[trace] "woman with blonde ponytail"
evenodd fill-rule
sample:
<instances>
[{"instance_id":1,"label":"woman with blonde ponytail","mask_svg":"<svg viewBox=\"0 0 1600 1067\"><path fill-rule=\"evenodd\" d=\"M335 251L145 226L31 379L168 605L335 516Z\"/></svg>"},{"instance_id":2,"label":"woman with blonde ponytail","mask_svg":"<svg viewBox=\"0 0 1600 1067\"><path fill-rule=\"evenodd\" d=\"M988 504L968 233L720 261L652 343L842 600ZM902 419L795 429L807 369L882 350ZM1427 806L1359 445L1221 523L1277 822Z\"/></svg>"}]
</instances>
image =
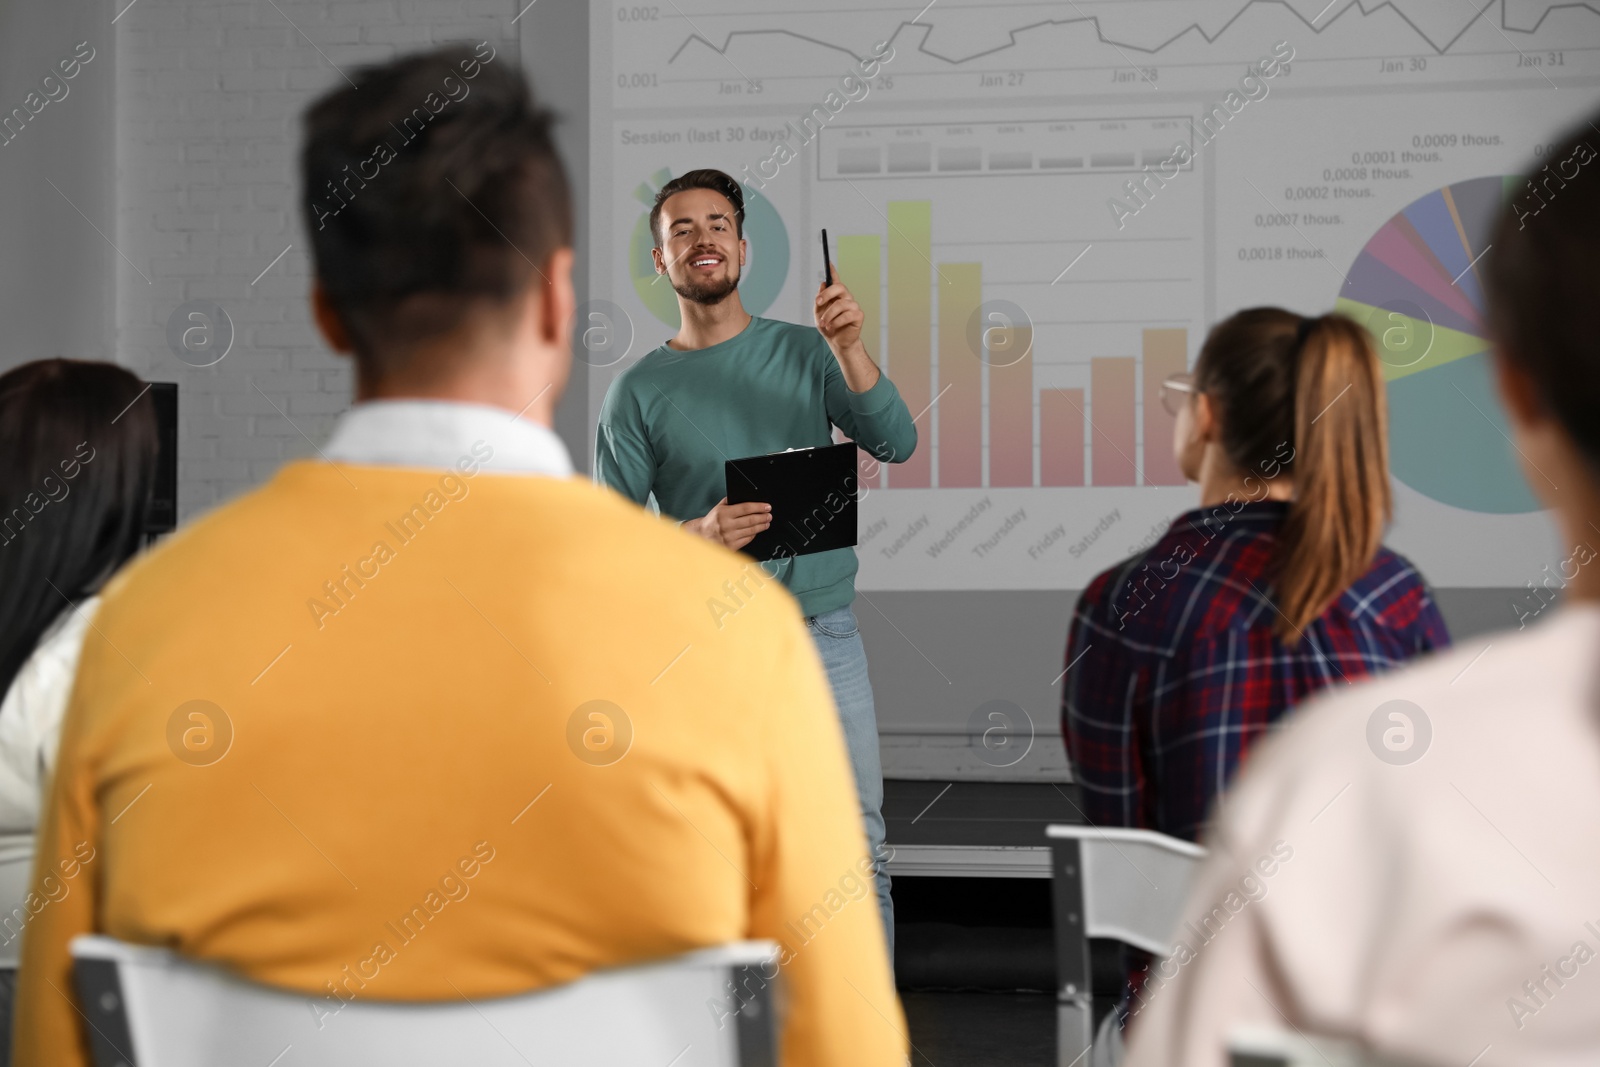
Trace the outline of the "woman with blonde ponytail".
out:
<instances>
[{"instance_id":1,"label":"woman with blonde ponytail","mask_svg":"<svg viewBox=\"0 0 1600 1067\"><path fill-rule=\"evenodd\" d=\"M1063 731L1088 817L1097 824L1148 828L1193 840L1254 742L1287 710L1317 690L1355 680L1449 643L1446 625L1416 568L1381 544L1391 512L1383 377L1370 335L1340 314L1306 318L1276 307L1241 311L1211 329L1191 374L1175 375L1163 385L1163 401L1176 418L1174 448L1181 471L1200 488L1200 506L1178 517L1157 544L1097 576L1078 602L1066 652Z\"/></svg>"}]
</instances>

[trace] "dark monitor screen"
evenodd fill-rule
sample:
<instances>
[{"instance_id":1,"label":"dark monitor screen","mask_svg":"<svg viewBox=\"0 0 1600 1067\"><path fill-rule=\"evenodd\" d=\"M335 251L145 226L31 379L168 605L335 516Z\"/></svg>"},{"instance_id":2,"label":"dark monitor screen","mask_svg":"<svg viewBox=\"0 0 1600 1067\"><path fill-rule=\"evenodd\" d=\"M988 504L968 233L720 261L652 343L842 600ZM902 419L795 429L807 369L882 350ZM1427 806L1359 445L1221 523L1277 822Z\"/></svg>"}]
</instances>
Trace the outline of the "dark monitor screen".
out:
<instances>
[{"instance_id":1,"label":"dark monitor screen","mask_svg":"<svg viewBox=\"0 0 1600 1067\"><path fill-rule=\"evenodd\" d=\"M169 382L151 382L150 394L155 406L158 429L158 448L155 481L145 526L145 534L152 535L167 533L176 528L177 504L178 405L178 384Z\"/></svg>"}]
</instances>

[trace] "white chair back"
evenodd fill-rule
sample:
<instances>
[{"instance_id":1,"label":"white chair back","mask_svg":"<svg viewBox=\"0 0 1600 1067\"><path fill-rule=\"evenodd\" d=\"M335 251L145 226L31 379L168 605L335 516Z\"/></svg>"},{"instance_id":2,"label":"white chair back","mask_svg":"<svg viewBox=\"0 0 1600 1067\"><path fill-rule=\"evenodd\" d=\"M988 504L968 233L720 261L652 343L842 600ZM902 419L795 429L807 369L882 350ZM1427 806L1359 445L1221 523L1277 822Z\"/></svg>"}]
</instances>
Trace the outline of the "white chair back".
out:
<instances>
[{"instance_id":1,"label":"white chair back","mask_svg":"<svg viewBox=\"0 0 1600 1067\"><path fill-rule=\"evenodd\" d=\"M1178 924L1192 879L1206 850L1192 843L1148 830L1052 825L1046 831L1052 842L1074 840L1079 843L1086 937L1113 938L1161 956L1172 950L1171 936Z\"/></svg>"},{"instance_id":2,"label":"white chair back","mask_svg":"<svg viewBox=\"0 0 1600 1067\"><path fill-rule=\"evenodd\" d=\"M1058 967L1058 1061L1064 1067L1080 1060L1094 1040L1094 1007L1088 938L1113 938L1163 957L1168 953L1191 883L1206 850L1189 842L1147 830L1052 824L1045 832L1052 846L1053 894Z\"/></svg>"},{"instance_id":3,"label":"white chair back","mask_svg":"<svg viewBox=\"0 0 1600 1067\"><path fill-rule=\"evenodd\" d=\"M1355 1042L1266 1027L1241 1027L1230 1033L1228 1043L1230 1067L1416 1067L1416 1063L1384 1057L1367 1051Z\"/></svg>"},{"instance_id":4,"label":"white chair back","mask_svg":"<svg viewBox=\"0 0 1600 1067\"><path fill-rule=\"evenodd\" d=\"M779 1022L775 1017L776 945L771 942L737 942L647 964L594 973L566 985L530 994L426 1003L353 1000L341 1003L249 982L213 966L184 959L164 949L132 945L101 936L74 938L75 975L97 1067L214 1067L222 1063L319 1067L382 1063L387 1067L433 1067L447 1063L470 1063L477 1067L553 1067L580 1063L594 1067L637 1067L770 1067L775 1064Z\"/></svg>"}]
</instances>

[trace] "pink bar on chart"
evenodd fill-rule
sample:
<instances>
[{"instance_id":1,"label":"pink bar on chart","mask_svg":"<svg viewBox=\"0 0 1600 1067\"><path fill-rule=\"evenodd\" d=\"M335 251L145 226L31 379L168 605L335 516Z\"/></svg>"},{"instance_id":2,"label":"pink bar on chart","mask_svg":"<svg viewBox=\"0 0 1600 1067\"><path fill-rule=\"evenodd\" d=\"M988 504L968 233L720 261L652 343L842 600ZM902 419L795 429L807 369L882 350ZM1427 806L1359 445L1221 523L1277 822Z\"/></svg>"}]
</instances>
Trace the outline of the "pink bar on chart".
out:
<instances>
[{"instance_id":1,"label":"pink bar on chart","mask_svg":"<svg viewBox=\"0 0 1600 1067\"><path fill-rule=\"evenodd\" d=\"M889 470L887 485L891 488L926 488L931 485L932 365L932 320L931 201L889 201L887 215L887 372L891 377L915 422L919 441L911 455Z\"/></svg>"},{"instance_id":2,"label":"pink bar on chart","mask_svg":"<svg viewBox=\"0 0 1600 1067\"><path fill-rule=\"evenodd\" d=\"M941 263L935 281L938 291L938 487L982 487L982 353L972 351L968 327L981 302L981 265L977 263Z\"/></svg>"},{"instance_id":3,"label":"pink bar on chart","mask_svg":"<svg viewBox=\"0 0 1600 1067\"><path fill-rule=\"evenodd\" d=\"M994 487L1029 487L1033 486L1033 390L1032 327L992 327L986 333L989 388L989 486Z\"/></svg>"},{"instance_id":4,"label":"pink bar on chart","mask_svg":"<svg viewBox=\"0 0 1600 1067\"><path fill-rule=\"evenodd\" d=\"M1056 487L1084 485L1084 390L1080 388L1044 389L1039 395L1041 485Z\"/></svg>"},{"instance_id":5,"label":"pink bar on chart","mask_svg":"<svg viewBox=\"0 0 1600 1067\"><path fill-rule=\"evenodd\" d=\"M1180 486L1186 484L1173 454L1173 430L1175 418L1167 412L1160 399L1161 383L1169 376L1187 371L1187 331L1181 328L1143 329L1143 379L1144 453L1143 472L1145 485Z\"/></svg>"},{"instance_id":6,"label":"pink bar on chart","mask_svg":"<svg viewBox=\"0 0 1600 1067\"><path fill-rule=\"evenodd\" d=\"M1092 471L1093 484L1097 486L1109 485L1130 486L1137 484L1135 461L1135 392L1136 362L1133 357L1104 357L1091 359L1090 407Z\"/></svg>"}]
</instances>

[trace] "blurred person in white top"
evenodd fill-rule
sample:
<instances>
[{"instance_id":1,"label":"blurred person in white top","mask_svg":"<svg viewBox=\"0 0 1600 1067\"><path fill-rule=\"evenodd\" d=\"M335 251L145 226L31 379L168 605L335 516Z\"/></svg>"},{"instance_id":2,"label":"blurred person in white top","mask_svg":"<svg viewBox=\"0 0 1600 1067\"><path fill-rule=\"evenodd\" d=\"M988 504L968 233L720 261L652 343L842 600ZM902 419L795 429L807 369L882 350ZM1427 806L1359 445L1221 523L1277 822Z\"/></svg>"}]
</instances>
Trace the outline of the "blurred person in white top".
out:
<instances>
[{"instance_id":1,"label":"blurred person in white top","mask_svg":"<svg viewBox=\"0 0 1600 1067\"><path fill-rule=\"evenodd\" d=\"M1353 1042L1372 1055L1407 1063L1481 1067L1600 1064L1600 561L1600 161L1600 114L1542 157L1546 164L1513 186L1485 258L1472 268L1486 285L1493 351L1487 358L1527 481L1552 512L1560 537L1546 569L1530 568L1527 600L1507 607L1507 621L1521 624L1369 681L1336 686L1295 711L1284 728L1259 747L1221 805L1204 840L1211 850L1193 887L1172 956L1152 966L1130 1026L1126 1064L1223 1067L1230 1034L1264 1028ZM1442 394L1440 417L1477 419L1459 403ZM1485 543L1477 548L1486 561L1500 549Z\"/></svg>"},{"instance_id":2,"label":"blurred person in white top","mask_svg":"<svg viewBox=\"0 0 1600 1067\"><path fill-rule=\"evenodd\" d=\"M11 986L27 921L71 887L65 875L51 884L31 885L35 830L57 751L61 721L69 697L84 634L91 625L98 589L139 547L156 467L157 437L155 412L145 384L129 371L111 364L50 359L21 365L0 376L0 694L0 907L0 1039L9 1037ZM0 1060L9 1059L9 1039L0 1041Z\"/></svg>"}]
</instances>

